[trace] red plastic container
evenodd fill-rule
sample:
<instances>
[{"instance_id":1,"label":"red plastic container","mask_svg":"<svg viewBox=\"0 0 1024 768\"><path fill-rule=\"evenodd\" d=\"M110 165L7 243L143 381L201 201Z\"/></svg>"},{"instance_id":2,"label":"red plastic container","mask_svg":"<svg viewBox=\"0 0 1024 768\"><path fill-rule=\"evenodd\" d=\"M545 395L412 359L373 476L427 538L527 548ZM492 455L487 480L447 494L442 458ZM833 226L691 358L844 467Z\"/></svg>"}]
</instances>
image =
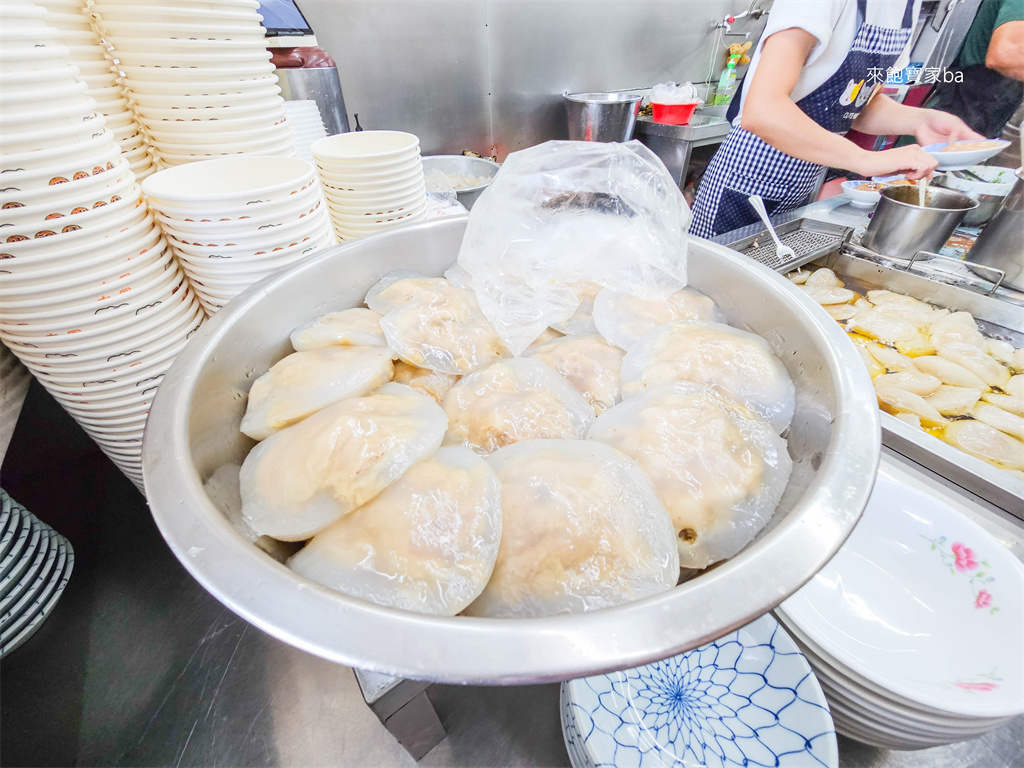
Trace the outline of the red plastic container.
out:
<instances>
[{"instance_id":1,"label":"red plastic container","mask_svg":"<svg viewBox=\"0 0 1024 768\"><path fill-rule=\"evenodd\" d=\"M692 117L699 101L677 104L660 104L652 102L652 117L654 122L659 123L677 125L686 125Z\"/></svg>"}]
</instances>

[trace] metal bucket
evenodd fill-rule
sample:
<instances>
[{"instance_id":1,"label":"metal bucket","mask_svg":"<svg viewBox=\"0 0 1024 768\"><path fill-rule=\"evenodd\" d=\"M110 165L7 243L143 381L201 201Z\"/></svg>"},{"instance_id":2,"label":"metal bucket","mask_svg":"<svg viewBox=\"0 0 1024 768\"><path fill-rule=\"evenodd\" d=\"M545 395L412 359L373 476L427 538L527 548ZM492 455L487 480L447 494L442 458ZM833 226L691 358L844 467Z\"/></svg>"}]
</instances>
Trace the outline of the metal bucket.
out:
<instances>
[{"instance_id":1,"label":"metal bucket","mask_svg":"<svg viewBox=\"0 0 1024 768\"><path fill-rule=\"evenodd\" d=\"M961 193L928 186L925 207L918 205L919 191L916 187L902 186L884 189L862 240L863 246L882 255L909 260L919 251L938 252L962 221L968 212L978 207L978 202Z\"/></svg>"},{"instance_id":2,"label":"metal bucket","mask_svg":"<svg viewBox=\"0 0 1024 768\"><path fill-rule=\"evenodd\" d=\"M999 269L1006 273L1002 283L1018 290L1024 291L1024 230L1024 168L1017 170L1017 180L1011 192L1006 196L987 227L982 231L974 245L966 256L967 261Z\"/></svg>"},{"instance_id":3,"label":"metal bucket","mask_svg":"<svg viewBox=\"0 0 1024 768\"><path fill-rule=\"evenodd\" d=\"M631 139L643 96L629 93L577 93L564 95L567 110L569 139L576 141L623 142Z\"/></svg>"}]
</instances>

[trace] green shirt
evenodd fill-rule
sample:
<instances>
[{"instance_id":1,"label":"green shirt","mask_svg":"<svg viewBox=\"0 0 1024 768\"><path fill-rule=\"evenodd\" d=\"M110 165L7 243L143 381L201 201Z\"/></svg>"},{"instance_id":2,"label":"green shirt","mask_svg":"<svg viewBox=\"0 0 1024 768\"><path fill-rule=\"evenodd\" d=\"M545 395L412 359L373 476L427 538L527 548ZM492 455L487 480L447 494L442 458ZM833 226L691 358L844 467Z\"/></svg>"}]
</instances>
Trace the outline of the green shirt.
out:
<instances>
[{"instance_id":1,"label":"green shirt","mask_svg":"<svg viewBox=\"0 0 1024 768\"><path fill-rule=\"evenodd\" d=\"M1007 22L1024 20L1024 0L983 0L973 23L969 30L953 67L956 68L974 66L985 62L987 52L994 30Z\"/></svg>"}]
</instances>

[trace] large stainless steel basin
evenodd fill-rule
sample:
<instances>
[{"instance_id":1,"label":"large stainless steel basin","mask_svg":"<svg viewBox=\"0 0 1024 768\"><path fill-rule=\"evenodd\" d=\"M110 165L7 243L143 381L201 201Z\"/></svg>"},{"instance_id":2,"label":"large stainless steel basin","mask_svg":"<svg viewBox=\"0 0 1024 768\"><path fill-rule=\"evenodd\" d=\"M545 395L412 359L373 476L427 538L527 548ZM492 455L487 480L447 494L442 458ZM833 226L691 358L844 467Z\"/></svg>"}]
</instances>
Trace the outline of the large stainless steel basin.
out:
<instances>
[{"instance_id":1,"label":"large stainless steel basin","mask_svg":"<svg viewBox=\"0 0 1024 768\"><path fill-rule=\"evenodd\" d=\"M404 228L323 251L281 276L270 277L239 296L201 328L166 375L149 417L144 446L145 488L154 517L169 546L194 577L229 608L277 638L325 658L356 667L406 677L461 683L502 684L554 681L640 665L696 647L749 622L792 594L829 560L853 529L872 489L880 450L879 416L871 381L853 346L830 317L780 275L719 245L691 239L689 269L691 285L714 297L731 323L765 336L789 370L797 389L796 415L788 437L795 468L785 495L769 527L742 553L665 594L631 604L586 614L519 620L433 617L380 607L323 588L296 575L249 542L232 525L227 514L237 515L237 500L212 502L203 484L221 466L240 463L254 443L238 431L249 387L270 365L291 351L287 336L297 326L318 315L360 304L367 289L385 273L401 267L439 276L455 259L465 230L465 219L447 219Z\"/></svg>"}]
</instances>

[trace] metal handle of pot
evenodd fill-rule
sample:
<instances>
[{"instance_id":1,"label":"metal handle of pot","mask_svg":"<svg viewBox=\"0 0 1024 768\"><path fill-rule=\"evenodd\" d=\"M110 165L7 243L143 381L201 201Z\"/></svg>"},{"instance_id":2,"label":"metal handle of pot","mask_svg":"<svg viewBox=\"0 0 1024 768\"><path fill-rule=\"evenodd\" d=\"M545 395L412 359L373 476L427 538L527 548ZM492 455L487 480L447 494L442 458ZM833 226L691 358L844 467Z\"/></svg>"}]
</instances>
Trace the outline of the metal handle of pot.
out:
<instances>
[{"instance_id":1,"label":"metal handle of pot","mask_svg":"<svg viewBox=\"0 0 1024 768\"><path fill-rule=\"evenodd\" d=\"M912 266L920 256L926 256L954 262L961 265L965 262L959 259L941 254L922 250L916 252L904 268L904 271L910 271ZM988 291L987 295L993 295L1000 286L1005 276L1005 271L997 268L975 263L972 263L972 269L995 273L999 277L994 282L992 288ZM991 279L987 282L993 282Z\"/></svg>"}]
</instances>

